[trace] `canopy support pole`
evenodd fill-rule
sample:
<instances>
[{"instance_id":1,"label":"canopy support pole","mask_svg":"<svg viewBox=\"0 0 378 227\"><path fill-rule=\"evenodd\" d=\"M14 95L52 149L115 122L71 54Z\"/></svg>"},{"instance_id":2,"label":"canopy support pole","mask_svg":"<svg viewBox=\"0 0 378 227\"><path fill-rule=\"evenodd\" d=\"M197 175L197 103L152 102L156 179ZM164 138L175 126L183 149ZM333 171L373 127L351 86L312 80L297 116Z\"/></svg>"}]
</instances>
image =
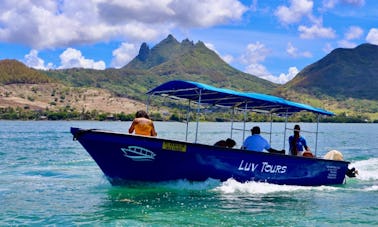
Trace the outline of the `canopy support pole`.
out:
<instances>
[{"instance_id":1,"label":"canopy support pole","mask_svg":"<svg viewBox=\"0 0 378 227\"><path fill-rule=\"evenodd\" d=\"M271 112L270 114L270 133L269 144L271 144L272 138L272 128L273 116Z\"/></svg>"},{"instance_id":2,"label":"canopy support pole","mask_svg":"<svg viewBox=\"0 0 378 227\"><path fill-rule=\"evenodd\" d=\"M317 120L316 131L315 146L315 157L317 154L317 149L318 135L319 123L320 119L320 115L318 113L317 115Z\"/></svg>"},{"instance_id":3,"label":"canopy support pole","mask_svg":"<svg viewBox=\"0 0 378 227\"><path fill-rule=\"evenodd\" d=\"M233 136L233 130L234 118L235 112L235 108L233 105L232 109L231 118L231 124L230 137L232 140Z\"/></svg>"},{"instance_id":4,"label":"canopy support pole","mask_svg":"<svg viewBox=\"0 0 378 227\"><path fill-rule=\"evenodd\" d=\"M188 141L188 133L189 121L190 107L190 101L192 100L188 99L188 106L186 120L186 132L185 141Z\"/></svg>"},{"instance_id":5,"label":"canopy support pole","mask_svg":"<svg viewBox=\"0 0 378 227\"><path fill-rule=\"evenodd\" d=\"M146 112L148 113L149 112L149 108L150 100L151 95L149 95L147 96L146 105Z\"/></svg>"},{"instance_id":6,"label":"canopy support pole","mask_svg":"<svg viewBox=\"0 0 378 227\"><path fill-rule=\"evenodd\" d=\"M245 139L245 133L246 129L245 131L246 126L247 114L247 102L245 102L244 115L243 131L243 142Z\"/></svg>"},{"instance_id":7,"label":"canopy support pole","mask_svg":"<svg viewBox=\"0 0 378 227\"><path fill-rule=\"evenodd\" d=\"M288 111L286 108L285 119L284 134L283 150L284 149L285 149L286 141L286 132L287 128L288 116ZM290 154L289 152L291 151L286 152L285 150L285 153L286 154Z\"/></svg>"},{"instance_id":8,"label":"canopy support pole","mask_svg":"<svg viewBox=\"0 0 378 227\"><path fill-rule=\"evenodd\" d=\"M199 90L199 95L197 107L197 113L196 120L197 118L196 126L195 141L196 144L197 142L198 131L199 125L199 116L201 101L202 89Z\"/></svg>"}]
</instances>

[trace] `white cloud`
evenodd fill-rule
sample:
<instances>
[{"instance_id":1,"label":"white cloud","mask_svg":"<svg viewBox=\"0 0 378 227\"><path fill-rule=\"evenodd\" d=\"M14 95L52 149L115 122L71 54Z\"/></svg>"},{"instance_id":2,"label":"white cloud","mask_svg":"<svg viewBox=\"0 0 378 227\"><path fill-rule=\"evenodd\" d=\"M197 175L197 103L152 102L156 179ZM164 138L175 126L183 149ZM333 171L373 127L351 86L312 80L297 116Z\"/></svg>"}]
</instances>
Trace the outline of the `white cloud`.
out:
<instances>
[{"instance_id":1,"label":"white cloud","mask_svg":"<svg viewBox=\"0 0 378 227\"><path fill-rule=\"evenodd\" d=\"M224 61L229 64L230 63L234 60L233 56L229 55L225 55L223 56L216 50L215 45L214 45L211 43L204 43L206 47L213 51Z\"/></svg>"},{"instance_id":2,"label":"white cloud","mask_svg":"<svg viewBox=\"0 0 378 227\"><path fill-rule=\"evenodd\" d=\"M250 5L249 8L252 12L256 12L258 8L258 1L257 0L253 0Z\"/></svg>"},{"instance_id":3,"label":"white cloud","mask_svg":"<svg viewBox=\"0 0 378 227\"><path fill-rule=\"evenodd\" d=\"M223 55L225 56L221 56L221 57L225 62L229 64L233 62L234 61L234 57L231 55Z\"/></svg>"},{"instance_id":4,"label":"white cloud","mask_svg":"<svg viewBox=\"0 0 378 227\"><path fill-rule=\"evenodd\" d=\"M289 42L287 46L286 52L291 56L294 57L308 57L306 58L312 57L312 53L307 51L301 52L295 47L293 46L291 42Z\"/></svg>"},{"instance_id":5,"label":"white cloud","mask_svg":"<svg viewBox=\"0 0 378 227\"><path fill-rule=\"evenodd\" d=\"M257 43L248 44L247 47L246 53L242 55L241 59L243 63L248 64L256 63L264 61L267 56L271 51L267 48L266 49L265 45L259 42L255 42Z\"/></svg>"},{"instance_id":6,"label":"white cloud","mask_svg":"<svg viewBox=\"0 0 378 227\"><path fill-rule=\"evenodd\" d=\"M126 23L129 21L136 21L147 24L152 23L166 22L166 18L170 18L176 14L168 5L173 1L169 0L150 0L144 1L136 0L120 1L122 0L109 1L105 0L101 0L97 3L92 4L97 6L100 19L104 21L109 24L116 24L120 25Z\"/></svg>"},{"instance_id":7,"label":"white cloud","mask_svg":"<svg viewBox=\"0 0 378 227\"><path fill-rule=\"evenodd\" d=\"M339 0L323 0L323 8L327 9L331 9L334 8L338 1Z\"/></svg>"},{"instance_id":8,"label":"white cloud","mask_svg":"<svg viewBox=\"0 0 378 227\"><path fill-rule=\"evenodd\" d=\"M97 61L97 62L91 59L87 59L82 55L81 51L72 48L68 48L59 56L61 61L61 66L57 67L60 69L69 68L86 68L102 70L105 69L105 65L104 61Z\"/></svg>"},{"instance_id":9,"label":"white cloud","mask_svg":"<svg viewBox=\"0 0 378 227\"><path fill-rule=\"evenodd\" d=\"M353 48L359 45L351 41L357 39L359 39L363 34L363 29L357 26L350 26L347 31L344 35L344 39L339 41L338 44L340 47L349 48Z\"/></svg>"},{"instance_id":10,"label":"white cloud","mask_svg":"<svg viewBox=\"0 0 378 227\"><path fill-rule=\"evenodd\" d=\"M317 37L324 38L332 38L336 37L335 31L331 28L327 28L323 27L323 21L322 17L315 17L313 14L313 10L314 2L311 0L290 0L290 6L279 6L274 13L274 14L279 20L282 24L287 25L294 24L298 24L302 21L303 17L309 20L306 22L310 22L314 25L311 26L303 25L298 26L298 30L300 33L300 37L306 39L319 38ZM324 3L324 5L332 5L334 1L328 1L328 3Z\"/></svg>"},{"instance_id":11,"label":"white cloud","mask_svg":"<svg viewBox=\"0 0 378 227\"><path fill-rule=\"evenodd\" d=\"M285 6L280 6L276 9L275 14L275 16L277 16L279 20L282 24L291 24L299 22L304 16L311 16L313 5L313 1L309 0L292 0L290 1L290 5L289 7Z\"/></svg>"},{"instance_id":12,"label":"white cloud","mask_svg":"<svg viewBox=\"0 0 378 227\"><path fill-rule=\"evenodd\" d=\"M350 26L348 30L345 34L345 36L344 34L346 40L351 40L360 38L363 34L363 29L357 26Z\"/></svg>"},{"instance_id":13,"label":"white cloud","mask_svg":"<svg viewBox=\"0 0 378 227\"><path fill-rule=\"evenodd\" d=\"M212 50L217 53L218 53L214 45L215 44L205 42L205 44L204 42L205 46L211 50Z\"/></svg>"},{"instance_id":14,"label":"white cloud","mask_svg":"<svg viewBox=\"0 0 378 227\"><path fill-rule=\"evenodd\" d=\"M364 5L365 4L365 0L323 0L323 7L327 9L331 9L335 7L338 4L350 5L360 7Z\"/></svg>"},{"instance_id":15,"label":"white cloud","mask_svg":"<svg viewBox=\"0 0 378 227\"><path fill-rule=\"evenodd\" d=\"M27 0L15 2L8 0L0 2L0 24L2 24L0 31L0 40L8 42L24 44L35 48L44 47L52 47L55 45L69 44L73 40L77 39L81 35L77 29L78 22L71 18L56 13L58 10L58 5L52 1L44 1L32 2Z\"/></svg>"},{"instance_id":16,"label":"white cloud","mask_svg":"<svg viewBox=\"0 0 378 227\"><path fill-rule=\"evenodd\" d=\"M270 80L275 77L266 69L266 67L264 65L256 63L251 63L246 67L245 72L249 73L250 74L254 75L263 79Z\"/></svg>"},{"instance_id":17,"label":"white cloud","mask_svg":"<svg viewBox=\"0 0 378 227\"><path fill-rule=\"evenodd\" d=\"M365 4L365 0L340 0L341 3L352 5L359 6L363 6Z\"/></svg>"},{"instance_id":18,"label":"white cloud","mask_svg":"<svg viewBox=\"0 0 378 227\"><path fill-rule=\"evenodd\" d=\"M297 55L297 48L296 48L289 42L287 46L286 51L290 56L296 57Z\"/></svg>"},{"instance_id":19,"label":"white cloud","mask_svg":"<svg viewBox=\"0 0 378 227\"><path fill-rule=\"evenodd\" d=\"M272 77L274 80L274 76L267 70L265 66L261 64L265 59L271 51L269 49L265 47L265 45L259 42L255 42L257 43L252 43L247 45L247 47L246 51L241 57L241 62L246 65L245 72L259 77L268 80L272 80Z\"/></svg>"},{"instance_id":20,"label":"white cloud","mask_svg":"<svg viewBox=\"0 0 378 227\"><path fill-rule=\"evenodd\" d=\"M290 67L287 74L281 73L278 77L271 74L263 64L261 64L271 52L265 45L259 42L248 44L247 48L246 53L242 55L241 59L242 63L246 64L245 72L256 76L263 79L268 80L274 83L284 84L293 78L298 72L297 67Z\"/></svg>"},{"instance_id":21,"label":"white cloud","mask_svg":"<svg viewBox=\"0 0 378 227\"><path fill-rule=\"evenodd\" d=\"M137 42L153 40L164 34L168 34L171 29L184 26L188 28L195 27L207 27L231 22L240 19L247 8L236 0L226 0L222 1L214 0L203 1L199 0L147 0L143 1L137 0L130 0L126 1L116 0L112 1L102 0L70 1L43 1L25 0L21 1L3 0L0 3L0 41L5 42L23 44L39 50L44 48L67 47L83 44L116 40L126 40Z\"/></svg>"},{"instance_id":22,"label":"white cloud","mask_svg":"<svg viewBox=\"0 0 378 227\"><path fill-rule=\"evenodd\" d=\"M322 48L323 52L327 54L331 52L334 48L330 43L326 43L324 47Z\"/></svg>"},{"instance_id":23,"label":"white cloud","mask_svg":"<svg viewBox=\"0 0 378 227\"><path fill-rule=\"evenodd\" d=\"M28 66L36 69L40 69L45 70L53 68L53 64L52 63L48 63L46 66L45 63L43 59L39 58L38 53L38 51L34 49L32 49L29 53L24 56L24 60L23 62Z\"/></svg>"},{"instance_id":24,"label":"white cloud","mask_svg":"<svg viewBox=\"0 0 378 227\"><path fill-rule=\"evenodd\" d=\"M209 0L205 1L199 0L174 0L168 5L174 12L173 18L175 22L184 26L191 27L209 27L214 25L227 23L230 20L239 20L243 14L248 8L242 4L238 1L234 0Z\"/></svg>"},{"instance_id":25,"label":"white cloud","mask_svg":"<svg viewBox=\"0 0 378 227\"><path fill-rule=\"evenodd\" d=\"M113 58L111 64L111 66L116 68L120 68L124 66L132 60L138 53L138 49L136 45L135 44L127 43L122 43L120 47L116 49L112 52Z\"/></svg>"},{"instance_id":26,"label":"white cloud","mask_svg":"<svg viewBox=\"0 0 378 227\"><path fill-rule=\"evenodd\" d=\"M357 44L348 40L341 40L338 42L338 46L344 48L353 48L357 46Z\"/></svg>"},{"instance_id":27,"label":"white cloud","mask_svg":"<svg viewBox=\"0 0 378 227\"><path fill-rule=\"evenodd\" d=\"M296 67L290 67L287 74L281 73L278 77L273 75L269 73L263 65L259 64L254 64L256 65L249 65L247 70L255 72L254 75L255 75L263 79L270 81L274 83L280 84L284 84L293 79L299 71L298 70Z\"/></svg>"},{"instance_id":28,"label":"white cloud","mask_svg":"<svg viewBox=\"0 0 378 227\"><path fill-rule=\"evenodd\" d=\"M323 38L335 38L336 36L335 31L331 28L326 28L316 24L310 27L303 26L303 25L298 27L298 31L302 34L300 34L300 37L304 39Z\"/></svg>"},{"instance_id":29,"label":"white cloud","mask_svg":"<svg viewBox=\"0 0 378 227\"><path fill-rule=\"evenodd\" d=\"M276 78L276 83L283 84L284 84L289 81L293 79L299 72L299 70L295 67L290 67L287 74L282 73L278 76L280 77L276 77L277 79Z\"/></svg>"},{"instance_id":30,"label":"white cloud","mask_svg":"<svg viewBox=\"0 0 378 227\"><path fill-rule=\"evenodd\" d=\"M372 28L368 33L367 38L366 36L366 41L372 44L378 45L378 29L376 28Z\"/></svg>"}]
</instances>

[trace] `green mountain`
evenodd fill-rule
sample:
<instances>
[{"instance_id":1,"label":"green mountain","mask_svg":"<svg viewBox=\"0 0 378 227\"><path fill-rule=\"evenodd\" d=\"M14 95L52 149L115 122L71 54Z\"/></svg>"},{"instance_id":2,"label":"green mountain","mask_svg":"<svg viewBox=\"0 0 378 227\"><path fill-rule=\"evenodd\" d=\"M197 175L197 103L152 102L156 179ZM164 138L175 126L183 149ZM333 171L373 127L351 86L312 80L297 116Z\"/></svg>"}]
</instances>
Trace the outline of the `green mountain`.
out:
<instances>
[{"instance_id":1,"label":"green mountain","mask_svg":"<svg viewBox=\"0 0 378 227\"><path fill-rule=\"evenodd\" d=\"M195 44L187 39L179 43L171 34L168 37L150 49L146 43L142 44L138 55L127 65L119 69L94 70L90 69L80 69L50 70L46 72L50 77L58 79L70 86L88 86L108 89L118 96L132 98L138 100L145 100L144 94L150 89L164 82L176 79L191 80L206 83L214 86L252 92L261 92L271 94L278 85L249 74L244 73L233 68L226 63L214 52L206 47L202 41Z\"/></svg>"},{"instance_id":2,"label":"green mountain","mask_svg":"<svg viewBox=\"0 0 378 227\"><path fill-rule=\"evenodd\" d=\"M153 48L151 50L146 43L143 43L140 48L139 53L133 60L124 67L124 69L132 69L147 70L171 60L173 60L181 55L186 53L190 50L192 45L188 40L184 40L181 45L171 34L165 39L163 40Z\"/></svg>"},{"instance_id":3,"label":"green mountain","mask_svg":"<svg viewBox=\"0 0 378 227\"><path fill-rule=\"evenodd\" d=\"M178 79L193 80L214 85L216 86L247 91L253 91L258 92L271 93L278 85L249 74L244 73L232 67L225 62L213 51L207 48L204 43L200 41L194 44L193 42L186 39L179 43L171 34L169 36L151 49L150 49L146 43L142 44L138 55L128 64L121 69L127 72L138 70L144 74L151 76L157 76L156 80L161 82L173 79Z\"/></svg>"},{"instance_id":4,"label":"green mountain","mask_svg":"<svg viewBox=\"0 0 378 227\"><path fill-rule=\"evenodd\" d=\"M340 99L352 98L359 99L378 100L378 46L370 44L363 44L353 49L339 48L334 50L329 54L320 60L306 67L296 75L296 77L285 85L286 88L293 89L305 93L317 96L318 97L324 95Z\"/></svg>"},{"instance_id":5,"label":"green mountain","mask_svg":"<svg viewBox=\"0 0 378 227\"><path fill-rule=\"evenodd\" d=\"M28 67L19 61L6 59L4 60L0 60L0 84L4 85L7 84L21 83L25 84L46 83L54 81L49 77L43 73L37 70Z\"/></svg>"}]
</instances>

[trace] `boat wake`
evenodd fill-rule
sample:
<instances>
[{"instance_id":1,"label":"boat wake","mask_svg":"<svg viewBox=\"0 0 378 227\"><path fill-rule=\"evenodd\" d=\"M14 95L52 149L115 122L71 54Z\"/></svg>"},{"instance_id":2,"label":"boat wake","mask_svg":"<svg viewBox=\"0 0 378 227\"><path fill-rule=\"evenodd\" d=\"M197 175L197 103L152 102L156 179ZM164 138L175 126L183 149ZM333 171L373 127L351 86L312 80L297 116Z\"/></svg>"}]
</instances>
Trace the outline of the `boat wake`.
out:
<instances>
[{"instance_id":1,"label":"boat wake","mask_svg":"<svg viewBox=\"0 0 378 227\"><path fill-rule=\"evenodd\" d=\"M253 194L269 194L281 192L307 191L311 190L328 191L333 191L338 189L331 186L316 186L318 187L307 186L282 185L273 184L262 182L252 182L254 181L249 182L241 183L233 179L229 179L224 182L218 187L213 190L226 194L240 193Z\"/></svg>"},{"instance_id":2,"label":"boat wake","mask_svg":"<svg viewBox=\"0 0 378 227\"><path fill-rule=\"evenodd\" d=\"M378 191L378 185L374 185L366 188L364 188L364 191Z\"/></svg>"},{"instance_id":3,"label":"boat wake","mask_svg":"<svg viewBox=\"0 0 378 227\"><path fill-rule=\"evenodd\" d=\"M378 158L370 158L372 159L363 160L354 162L349 165L355 167L358 171L358 175L355 177L359 180L366 181L371 181L378 180Z\"/></svg>"},{"instance_id":4,"label":"boat wake","mask_svg":"<svg viewBox=\"0 0 378 227\"><path fill-rule=\"evenodd\" d=\"M378 158L370 158L372 159L357 161L350 164L358 170L358 175L354 178L349 180L353 182L352 184L340 187L334 186L303 186L283 185L279 185L262 182L249 182L241 183L233 179L229 179L214 189L216 191L226 194L242 193L251 194L270 194L282 192L309 191L309 190L322 191L334 191L338 190L349 191L378 191L378 182L376 182L378 179ZM357 185L362 181L364 185L359 185L363 187L360 187ZM371 181L372 185L366 185L366 183L370 183Z\"/></svg>"}]
</instances>

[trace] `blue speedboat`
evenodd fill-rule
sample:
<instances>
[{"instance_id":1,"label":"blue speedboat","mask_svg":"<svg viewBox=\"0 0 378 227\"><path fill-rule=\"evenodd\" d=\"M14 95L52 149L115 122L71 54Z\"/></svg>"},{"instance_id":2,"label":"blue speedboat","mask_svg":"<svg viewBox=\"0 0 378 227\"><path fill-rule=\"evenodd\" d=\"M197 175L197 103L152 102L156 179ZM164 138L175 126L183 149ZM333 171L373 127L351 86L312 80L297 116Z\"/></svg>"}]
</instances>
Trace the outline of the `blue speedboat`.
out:
<instances>
[{"instance_id":1,"label":"blue speedboat","mask_svg":"<svg viewBox=\"0 0 378 227\"><path fill-rule=\"evenodd\" d=\"M314 157L302 157L283 154L266 153L214 146L197 143L198 126L199 122L197 118L197 124L194 142L172 140L168 139L143 136L93 129L70 128L75 140L79 141L99 166L112 185L126 184L133 182L154 182L184 179L191 181L204 181L210 178L222 181L232 178L240 182L255 181L278 184L312 186L342 184L345 180L349 162L344 161L330 160ZM165 83L147 92L150 98L157 95L172 98L176 100L189 100L196 105L197 117L201 110L200 106L217 106L246 112L250 111L261 112L285 116L302 111L308 111L320 115L333 116L332 112L307 105L289 101L278 97L263 94L239 92L227 89L218 88L204 84L190 81L174 80ZM231 126L231 136L234 128Z\"/></svg>"}]
</instances>

